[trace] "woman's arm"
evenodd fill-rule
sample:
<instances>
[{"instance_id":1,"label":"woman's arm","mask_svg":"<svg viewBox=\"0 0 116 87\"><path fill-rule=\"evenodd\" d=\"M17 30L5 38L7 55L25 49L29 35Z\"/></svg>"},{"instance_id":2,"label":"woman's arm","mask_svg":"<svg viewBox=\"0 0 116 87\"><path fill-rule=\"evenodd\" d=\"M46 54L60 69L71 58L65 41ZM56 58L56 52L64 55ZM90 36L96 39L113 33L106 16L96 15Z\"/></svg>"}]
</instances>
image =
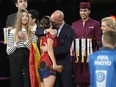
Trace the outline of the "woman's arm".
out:
<instances>
[{"instance_id":1,"label":"woman's arm","mask_svg":"<svg viewBox=\"0 0 116 87\"><path fill-rule=\"evenodd\" d=\"M54 54L53 49L53 40L50 38L47 39L47 43L48 49L47 47L48 51L48 55L49 55L51 60L53 64L53 69L56 70L57 70L58 66L57 66Z\"/></svg>"},{"instance_id":2,"label":"woman's arm","mask_svg":"<svg viewBox=\"0 0 116 87\"><path fill-rule=\"evenodd\" d=\"M16 49L18 41L19 40L15 41L14 42L14 37L15 35L14 34L15 30L11 30L8 36L8 39L6 51L8 55L12 54Z\"/></svg>"}]
</instances>

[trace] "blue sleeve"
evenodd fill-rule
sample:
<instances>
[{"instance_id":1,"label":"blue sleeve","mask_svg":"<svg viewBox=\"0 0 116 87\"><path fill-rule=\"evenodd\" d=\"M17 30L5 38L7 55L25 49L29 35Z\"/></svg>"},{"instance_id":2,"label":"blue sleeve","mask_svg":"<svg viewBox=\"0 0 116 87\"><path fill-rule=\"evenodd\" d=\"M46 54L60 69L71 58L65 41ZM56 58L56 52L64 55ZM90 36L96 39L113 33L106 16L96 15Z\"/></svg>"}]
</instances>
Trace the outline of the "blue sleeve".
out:
<instances>
[{"instance_id":1,"label":"blue sleeve","mask_svg":"<svg viewBox=\"0 0 116 87\"><path fill-rule=\"evenodd\" d=\"M40 36L44 36L45 34L44 33L45 29L41 29L37 28L35 34L35 35L39 37Z\"/></svg>"}]
</instances>

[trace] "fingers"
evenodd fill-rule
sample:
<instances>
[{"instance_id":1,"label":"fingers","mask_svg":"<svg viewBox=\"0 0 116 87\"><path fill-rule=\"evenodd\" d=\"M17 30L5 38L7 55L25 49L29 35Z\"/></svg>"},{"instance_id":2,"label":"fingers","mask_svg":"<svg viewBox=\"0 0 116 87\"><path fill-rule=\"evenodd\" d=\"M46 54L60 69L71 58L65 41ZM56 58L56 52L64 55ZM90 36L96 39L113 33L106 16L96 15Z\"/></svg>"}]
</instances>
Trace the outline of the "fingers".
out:
<instances>
[{"instance_id":1,"label":"fingers","mask_svg":"<svg viewBox=\"0 0 116 87\"><path fill-rule=\"evenodd\" d=\"M8 29L9 31L13 29L12 27L8 27Z\"/></svg>"},{"instance_id":2,"label":"fingers","mask_svg":"<svg viewBox=\"0 0 116 87\"><path fill-rule=\"evenodd\" d=\"M18 33L21 40L22 38L22 40L26 38L26 35L22 32L20 30Z\"/></svg>"}]
</instances>

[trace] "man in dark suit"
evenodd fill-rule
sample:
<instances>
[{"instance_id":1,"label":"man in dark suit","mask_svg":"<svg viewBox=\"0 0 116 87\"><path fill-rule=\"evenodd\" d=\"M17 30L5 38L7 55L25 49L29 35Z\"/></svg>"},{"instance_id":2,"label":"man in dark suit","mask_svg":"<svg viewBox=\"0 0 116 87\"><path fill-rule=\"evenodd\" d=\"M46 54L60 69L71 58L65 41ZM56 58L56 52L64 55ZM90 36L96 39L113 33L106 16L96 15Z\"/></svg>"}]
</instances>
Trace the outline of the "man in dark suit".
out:
<instances>
[{"instance_id":1,"label":"man in dark suit","mask_svg":"<svg viewBox=\"0 0 116 87\"><path fill-rule=\"evenodd\" d=\"M32 10L27 11L29 12L29 21L31 26L34 31L36 31L36 30L38 27L38 22L39 14L37 10L32 9Z\"/></svg>"},{"instance_id":2,"label":"man in dark suit","mask_svg":"<svg viewBox=\"0 0 116 87\"><path fill-rule=\"evenodd\" d=\"M70 51L70 47L74 38L74 32L72 28L67 24L64 21L64 15L62 11L58 10L56 10L56 11L52 13L51 17L51 21L53 28L58 29L58 45L54 50L54 52L56 59L58 65L62 65L63 67L63 71L59 73L58 71L57 73L55 85L55 87L72 87L72 68L71 70L72 66L71 61ZM36 31L36 35L42 34L42 32L38 31ZM49 32L49 29L45 30L44 29L44 33Z\"/></svg>"},{"instance_id":3,"label":"man in dark suit","mask_svg":"<svg viewBox=\"0 0 116 87\"><path fill-rule=\"evenodd\" d=\"M18 10L19 9L27 9L28 4L27 0L14 0L15 4ZM16 16L16 13L14 13L9 15L8 15L6 23L6 27L12 27Z\"/></svg>"},{"instance_id":4,"label":"man in dark suit","mask_svg":"<svg viewBox=\"0 0 116 87\"><path fill-rule=\"evenodd\" d=\"M35 33L37 29L40 29L38 28L39 24L39 19L38 21L39 17L39 14L37 10L31 9L33 10L28 10L29 14L29 18L30 24L32 28L33 33ZM39 38L38 36L37 45L40 51L39 45L40 47L39 42Z\"/></svg>"}]
</instances>

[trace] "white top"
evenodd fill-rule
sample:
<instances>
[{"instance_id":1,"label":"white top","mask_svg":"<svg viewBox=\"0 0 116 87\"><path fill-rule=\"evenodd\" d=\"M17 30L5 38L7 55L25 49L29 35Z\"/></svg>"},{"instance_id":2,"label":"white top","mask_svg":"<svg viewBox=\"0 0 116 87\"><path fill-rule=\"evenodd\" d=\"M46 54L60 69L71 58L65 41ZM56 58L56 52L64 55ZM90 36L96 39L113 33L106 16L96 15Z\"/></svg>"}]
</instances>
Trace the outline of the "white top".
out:
<instances>
[{"instance_id":1,"label":"white top","mask_svg":"<svg viewBox=\"0 0 116 87\"><path fill-rule=\"evenodd\" d=\"M14 38L16 30L17 29L12 29L9 33L8 38L7 47L6 51L8 55L12 54L17 48L21 48L21 47L30 49L30 45L31 43L28 39L27 37L27 42L24 43L21 39L17 45L16 47L15 43ZM37 38L34 34L32 36L32 42L35 42L36 44ZM27 32L25 28L22 28L22 32L24 32L27 36ZM34 33L36 32L32 30L33 33Z\"/></svg>"}]
</instances>

